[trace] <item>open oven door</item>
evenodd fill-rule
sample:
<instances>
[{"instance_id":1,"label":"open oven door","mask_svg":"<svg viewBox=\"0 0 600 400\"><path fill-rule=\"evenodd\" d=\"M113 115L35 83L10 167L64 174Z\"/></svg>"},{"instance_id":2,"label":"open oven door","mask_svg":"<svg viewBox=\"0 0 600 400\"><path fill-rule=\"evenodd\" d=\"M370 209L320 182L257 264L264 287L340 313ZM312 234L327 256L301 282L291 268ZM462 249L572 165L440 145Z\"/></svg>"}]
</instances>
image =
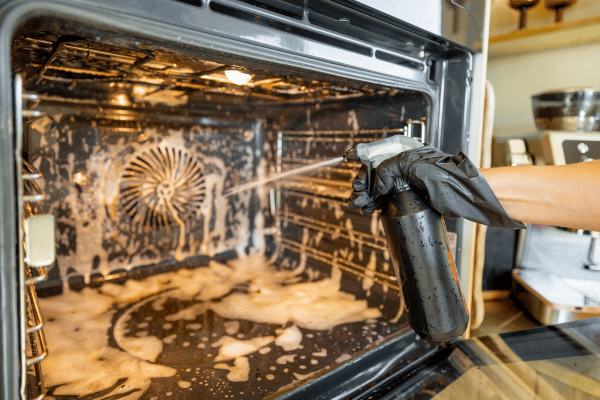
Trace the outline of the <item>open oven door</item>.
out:
<instances>
[{"instance_id":1,"label":"open oven door","mask_svg":"<svg viewBox=\"0 0 600 400\"><path fill-rule=\"evenodd\" d=\"M457 341L441 347L429 348L424 357L421 348L418 352L421 356L415 360L414 355L418 348L425 345L409 335L390 342L312 381L311 385L298 387L279 399L395 399L531 399L600 399L600 317L563 324Z\"/></svg>"}]
</instances>

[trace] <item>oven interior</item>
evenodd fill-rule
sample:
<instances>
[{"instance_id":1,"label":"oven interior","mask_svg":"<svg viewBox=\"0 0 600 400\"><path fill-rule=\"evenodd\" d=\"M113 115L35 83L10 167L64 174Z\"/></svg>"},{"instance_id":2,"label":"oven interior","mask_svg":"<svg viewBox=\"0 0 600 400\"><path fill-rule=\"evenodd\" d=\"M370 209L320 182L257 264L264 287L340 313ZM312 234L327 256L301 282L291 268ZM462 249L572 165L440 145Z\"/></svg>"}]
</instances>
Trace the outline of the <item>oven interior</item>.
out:
<instances>
[{"instance_id":1,"label":"oven interior","mask_svg":"<svg viewBox=\"0 0 600 400\"><path fill-rule=\"evenodd\" d=\"M419 121L420 137L443 144L441 137L426 138L438 125L429 93L355 80L287 65L133 34L58 17L29 19L14 33L11 62L22 107L23 208L27 335L27 389L32 399L44 391L52 398L227 398L274 398L293 391L409 329L377 213L369 215L347 207L352 180L360 167L335 160L355 144L406 132L414 121ZM47 265L34 261L35 217L45 217L40 229L53 227L55 259ZM319 167L273 179L276 174L313 165ZM247 83L234 83L233 74L242 72L251 78ZM417 353L429 350L431 345L420 342Z\"/></svg>"}]
</instances>

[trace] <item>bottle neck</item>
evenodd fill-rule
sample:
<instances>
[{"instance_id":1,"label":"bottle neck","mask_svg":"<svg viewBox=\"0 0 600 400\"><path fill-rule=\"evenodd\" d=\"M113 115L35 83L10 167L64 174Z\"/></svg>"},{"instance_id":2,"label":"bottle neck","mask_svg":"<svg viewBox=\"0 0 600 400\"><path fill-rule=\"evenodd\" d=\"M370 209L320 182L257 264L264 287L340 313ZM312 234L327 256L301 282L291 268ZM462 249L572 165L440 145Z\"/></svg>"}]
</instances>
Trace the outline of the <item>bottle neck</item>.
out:
<instances>
[{"instance_id":1,"label":"bottle neck","mask_svg":"<svg viewBox=\"0 0 600 400\"><path fill-rule=\"evenodd\" d=\"M430 211L431 209L417 194L410 186L404 184L402 185L397 185L389 194L386 201L382 202L382 216L385 218L393 218L408 215L416 214L425 211Z\"/></svg>"}]
</instances>

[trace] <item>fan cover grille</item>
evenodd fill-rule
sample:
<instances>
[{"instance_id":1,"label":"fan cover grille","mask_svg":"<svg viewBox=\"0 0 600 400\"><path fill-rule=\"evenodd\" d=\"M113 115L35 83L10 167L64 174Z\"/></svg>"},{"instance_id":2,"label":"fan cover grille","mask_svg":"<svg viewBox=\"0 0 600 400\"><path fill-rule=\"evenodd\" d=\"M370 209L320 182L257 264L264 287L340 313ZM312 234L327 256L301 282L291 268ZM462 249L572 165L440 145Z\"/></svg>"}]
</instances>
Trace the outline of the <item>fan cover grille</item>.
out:
<instances>
[{"instance_id":1,"label":"fan cover grille","mask_svg":"<svg viewBox=\"0 0 600 400\"><path fill-rule=\"evenodd\" d=\"M158 229L170 226L174 224L181 225L195 213L201 206L205 197L206 188L202 165L197 159L185 150L171 147L159 146L140 152L127 166L123 175L120 187L120 202L125 214L136 224L149 228Z\"/></svg>"}]
</instances>

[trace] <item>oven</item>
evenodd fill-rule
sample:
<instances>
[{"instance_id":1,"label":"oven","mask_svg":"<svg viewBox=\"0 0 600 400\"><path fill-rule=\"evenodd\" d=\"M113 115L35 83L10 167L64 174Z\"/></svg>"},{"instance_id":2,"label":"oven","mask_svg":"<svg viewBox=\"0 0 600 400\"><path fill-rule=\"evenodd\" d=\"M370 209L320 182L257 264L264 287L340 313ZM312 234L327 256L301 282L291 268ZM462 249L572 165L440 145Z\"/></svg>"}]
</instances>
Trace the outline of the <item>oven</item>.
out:
<instances>
[{"instance_id":1,"label":"oven","mask_svg":"<svg viewBox=\"0 0 600 400\"><path fill-rule=\"evenodd\" d=\"M67 0L63 1L4 1L0 7L0 97L2 231L0 275L2 398L108 399L223 398L382 398L401 386L404 399L435 395L461 374L457 365L444 361L455 346L425 342L411 332L377 213L368 215L349 208L347 202L358 167L338 160L346 150L358 144L397 134L413 135L449 153L463 151L476 160L483 83L486 2L444 2L436 7L442 18L443 34L430 32L356 2L314 0L213 0L117 1ZM462 220L445 221L454 257L467 295L473 224Z\"/></svg>"}]
</instances>

